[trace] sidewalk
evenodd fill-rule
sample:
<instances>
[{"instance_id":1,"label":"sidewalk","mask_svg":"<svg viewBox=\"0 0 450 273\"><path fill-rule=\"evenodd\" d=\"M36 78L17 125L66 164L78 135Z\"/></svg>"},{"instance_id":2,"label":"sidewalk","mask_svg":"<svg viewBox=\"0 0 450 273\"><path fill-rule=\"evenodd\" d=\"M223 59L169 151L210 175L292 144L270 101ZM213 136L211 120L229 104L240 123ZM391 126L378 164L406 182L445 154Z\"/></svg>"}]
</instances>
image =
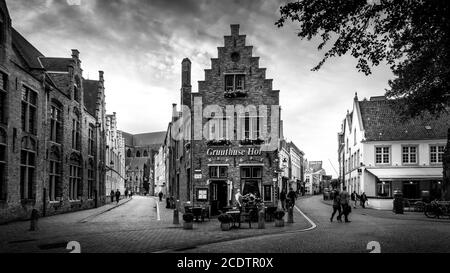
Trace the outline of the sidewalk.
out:
<instances>
[{"instance_id":1,"label":"sidewalk","mask_svg":"<svg viewBox=\"0 0 450 273\"><path fill-rule=\"evenodd\" d=\"M123 205L132 200L131 198L127 199L121 199L117 205L116 202L110 203L100 207L91 209L65 213L46 217L42 217L38 219L38 229L35 231L29 231L30 225L30 220L12 222L0 225L0 249L2 249L4 243L12 243L24 241L33 241L47 237L56 236L62 232L67 232L67 226L69 226L77 223L81 223L91 218L112 210Z\"/></svg>"},{"instance_id":2,"label":"sidewalk","mask_svg":"<svg viewBox=\"0 0 450 273\"><path fill-rule=\"evenodd\" d=\"M441 219L427 218L423 212L404 211L404 214L396 214L392 211L388 210L378 210L370 208L362 208L361 206L357 206L356 210L352 205L352 214L357 214L370 216L380 218L390 219L405 220L421 221L434 222L446 222L450 223L450 219ZM321 202L327 205L332 206L333 200L324 200L321 197Z\"/></svg>"}]
</instances>

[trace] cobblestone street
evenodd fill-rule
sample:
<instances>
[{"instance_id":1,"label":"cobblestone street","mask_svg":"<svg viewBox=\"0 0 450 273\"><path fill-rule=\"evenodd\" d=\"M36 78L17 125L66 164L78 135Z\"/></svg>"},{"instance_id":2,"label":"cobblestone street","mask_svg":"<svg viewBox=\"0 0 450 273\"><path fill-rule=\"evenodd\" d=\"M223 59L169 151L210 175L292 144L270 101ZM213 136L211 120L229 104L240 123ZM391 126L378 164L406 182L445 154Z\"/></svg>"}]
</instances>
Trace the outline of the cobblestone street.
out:
<instances>
[{"instance_id":1,"label":"cobblestone street","mask_svg":"<svg viewBox=\"0 0 450 273\"><path fill-rule=\"evenodd\" d=\"M39 219L39 230L34 232L28 231L29 222L18 222L0 226L1 252L58 252L65 253L70 251L65 249L68 241L76 241L80 243L82 252L150 252L181 251L196 247L200 245L282 232L289 232L310 228L310 223L296 211L294 216L296 223L280 228L275 228L273 223L266 223L266 229L257 229L256 222L250 230L246 224L242 224L242 228L225 232L220 230L220 225L216 218L202 223L194 223L194 230L182 230L182 224L173 226L173 210L165 209L165 203L159 203L160 220L158 220L156 198L136 196L131 201L122 200L119 206L111 205L96 209L43 218ZM179 222L182 223L181 213Z\"/></svg>"}]
</instances>

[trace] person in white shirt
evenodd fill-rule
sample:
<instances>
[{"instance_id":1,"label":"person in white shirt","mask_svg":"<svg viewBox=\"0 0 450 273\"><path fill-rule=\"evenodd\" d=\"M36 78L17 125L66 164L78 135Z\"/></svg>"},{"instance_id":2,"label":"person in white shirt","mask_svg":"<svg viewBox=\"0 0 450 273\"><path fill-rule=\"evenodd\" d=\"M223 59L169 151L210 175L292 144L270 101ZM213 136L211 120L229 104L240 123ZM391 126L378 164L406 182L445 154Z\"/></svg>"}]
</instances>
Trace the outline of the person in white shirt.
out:
<instances>
[{"instance_id":1,"label":"person in white shirt","mask_svg":"<svg viewBox=\"0 0 450 273\"><path fill-rule=\"evenodd\" d=\"M240 193L240 189L237 189L237 193L235 195L235 200L238 207L240 208L242 205L241 200L242 202L242 194Z\"/></svg>"}]
</instances>

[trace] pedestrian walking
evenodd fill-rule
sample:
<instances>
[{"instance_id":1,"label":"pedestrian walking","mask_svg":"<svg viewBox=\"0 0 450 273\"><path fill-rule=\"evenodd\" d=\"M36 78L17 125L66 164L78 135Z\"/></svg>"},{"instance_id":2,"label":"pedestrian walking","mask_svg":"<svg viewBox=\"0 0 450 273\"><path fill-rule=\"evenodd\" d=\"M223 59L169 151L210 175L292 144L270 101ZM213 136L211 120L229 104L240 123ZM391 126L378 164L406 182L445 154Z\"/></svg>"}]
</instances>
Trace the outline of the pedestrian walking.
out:
<instances>
[{"instance_id":1,"label":"pedestrian walking","mask_svg":"<svg viewBox=\"0 0 450 273\"><path fill-rule=\"evenodd\" d=\"M124 193L126 200L128 197L128 189L126 189Z\"/></svg>"},{"instance_id":2,"label":"pedestrian walking","mask_svg":"<svg viewBox=\"0 0 450 273\"><path fill-rule=\"evenodd\" d=\"M291 188L290 187L289 194L288 192L287 197L289 201L289 206L287 207L293 207L295 204L295 202L297 198L297 193Z\"/></svg>"},{"instance_id":3,"label":"pedestrian walking","mask_svg":"<svg viewBox=\"0 0 450 273\"><path fill-rule=\"evenodd\" d=\"M353 207L356 209L358 199L358 195L355 190L351 195L351 200L353 203Z\"/></svg>"},{"instance_id":4,"label":"pedestrian walking","mask_svg":"<svg viewBox=\"0 0 450 273\"><path fill-rule=\"evenodd\" d=\"M111 203L113 203L114 202L114 198L115 194L114 190L111 190L110 195Z\"/></svg>"},{"instance_id":5,"label":"pedestrian walking","mask_svg":"<svg viewBox=\"0 0 450 273\"><path fill-rule=\"evenodd\" d=\"M280 199L283 211L284 210L286 210L286 192L283 190L285 189L283 189L280 194Z\"/></svg>"},{"instance_id":6,"label":"pedestrian walking","mask_svg":"<svg viewBox=\"0 0 450 273\"><path fill-rule=\"evenodd\" d=\"M161 190L158 195L159 197L159 202L162 202L163 194Z\"/></svg>"},{"instance_id":7,"label":"pedestrian walking","mask_svg":"<svg viewBox=\"0 0 450 273\"><path fill-rule=\"evenodd\" d=\"M350 200L350 196L346 189L347 189L345 185L343 188L343 191L339 194L340 198L341 205L342 209L342 214L344 215L346 224L347 223L352 221L350 221L348 219L348 215L350 214L351 210Z\"/></svg>"},{"instance_id":8,"label":"pedestrian walking","mask_svg":"<svg viewBox=\"0 0 450 273\"><path fill-rule=\"evenodd\" d=\"M118 205L119 202L121 193L120 192L118 188L117 191L115 193L116 201Z\"/></svg>"},{"instance_id":9,"label":"pedestrian walking","mask_svg":"<svg viewBox=\"0 0 450 273\"><path fill-rule=\"evenodd\" d=\"M360 206L361 204L362 208L365 208L365 205L367 201L367 197L365 193L366 192L363 192L360 197Z\"/></svg>"},{"instance_id":10,"label":"pedestrian walking","mask_svg":"<svg viewBox=\"0 0 450 273\"><path fill-rule=\"evenodd\" d=\"M340 222L342 222L341 217L342 216L341 203L340 195L338 190L333 190L333 211L330 220L330 222L333 222L333 219L336 213L337 211L338 213L337 220Z\"/></svg>"},{"instance_id":11,"label":"pedestrian walking","mask_svg":"<svg viewBox=\"0 0 450 273\"><path fill-rule=\"evenodd\" d=\"M132 190L131 192L130 190L129 197L132 198L133 194L134 194Z\"/></svg>"}]
</instances>

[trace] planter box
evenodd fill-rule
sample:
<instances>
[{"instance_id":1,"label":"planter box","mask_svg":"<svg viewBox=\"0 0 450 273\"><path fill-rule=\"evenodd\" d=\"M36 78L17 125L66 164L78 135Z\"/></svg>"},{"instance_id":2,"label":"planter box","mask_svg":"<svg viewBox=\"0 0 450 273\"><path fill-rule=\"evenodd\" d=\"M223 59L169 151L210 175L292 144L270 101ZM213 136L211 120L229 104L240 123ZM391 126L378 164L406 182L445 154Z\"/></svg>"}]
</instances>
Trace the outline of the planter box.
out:
<instances>
[{"instance_id":1,"label":"planter box","mask_svg":"<svg viewBox=\"0 0 450 273\"><path fill-rule=\"evenodd\" d=\"M380 210L393 210L393 199L389 198L390 199L380 198L381 199L373 198L369 198L367 207L370 208Z\"/></svg>"}]
</instances>

